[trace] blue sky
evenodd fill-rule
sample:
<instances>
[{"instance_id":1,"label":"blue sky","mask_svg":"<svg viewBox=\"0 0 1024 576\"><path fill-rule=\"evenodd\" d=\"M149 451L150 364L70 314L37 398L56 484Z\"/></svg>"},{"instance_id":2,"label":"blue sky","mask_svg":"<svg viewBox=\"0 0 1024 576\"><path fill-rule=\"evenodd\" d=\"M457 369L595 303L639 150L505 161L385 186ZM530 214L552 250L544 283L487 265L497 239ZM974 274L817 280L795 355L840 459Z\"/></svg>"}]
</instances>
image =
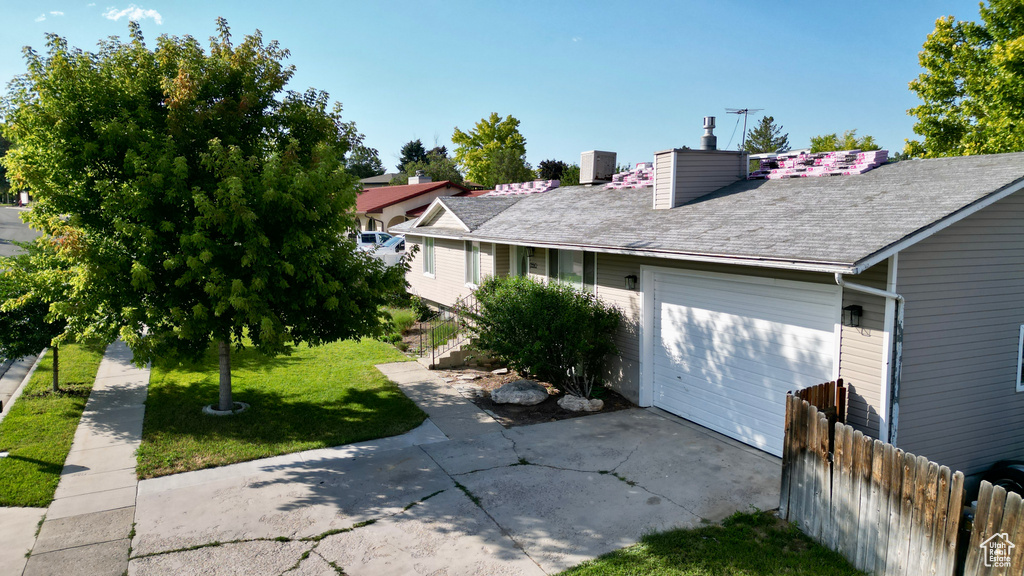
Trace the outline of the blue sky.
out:
<instances>
[{"instance_id":1,"label":"blue sky","mask_svg":"<svg viewBox=\"0 0 1024 576\"><path fill-rule=\"evenodd\" d=\"M145 0L129 3L0 0L4 24L0 37L0 78L5 83L24 69L22 46L44 50L44 32L58 33L78 48L93 49L100 38L127 34L127 18L138 18L149 41L162 34L191 35L203 40L214 34L216 16L226 17L237 39L260 28L266 40L276 39L289 50L297 72L290 87L300 91L312 86L331 93L393 172L401 145L412 139L449 146L454 126L466 130L491 112L518 117L532 165L550 157L576 163L582 150L617 151L620 164L649 161L655 151L699 143L703 115L717 116L719 147L739 145L740 129L733 134L737 116L725 114L725 108L764 108L750 122L767 113L788 132L794 148L807 146L812 135L855 129L874 136L884 148L901 151L905 139L914 137L907 109L919 103L906 84L920 72L917 55L939 16L952 15L961 20L979 20L977 0L821 2L667 1L628 5L608 2L469 1L247 2Z\"/></svg>"}]
</instances>

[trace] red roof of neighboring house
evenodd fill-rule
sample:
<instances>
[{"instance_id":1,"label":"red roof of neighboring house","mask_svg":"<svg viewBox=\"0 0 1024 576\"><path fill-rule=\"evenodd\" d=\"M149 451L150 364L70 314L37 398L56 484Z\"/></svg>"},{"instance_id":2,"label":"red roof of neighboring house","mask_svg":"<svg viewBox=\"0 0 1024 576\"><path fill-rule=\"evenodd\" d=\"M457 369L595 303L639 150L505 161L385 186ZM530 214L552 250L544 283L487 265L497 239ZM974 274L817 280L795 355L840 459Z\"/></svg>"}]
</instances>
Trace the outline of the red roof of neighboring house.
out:
<instances>
[{"instance_id":1,"label":"red roof of neighboring house","mask_svg":"<svg viewBox=\"0 0 1024 576\"><path fill-rule=\"evenodd\" d=\"M480 196L493 191L491 190L467 190L453 195L451 196L460 197L475 197ZM411 218L416 217L424 213L429 206L429 204L406 211L406 216Z\"/></svg>"},{"instance_id":2,"label":"red roof of neighboring house","mask_svg":"<svg viewBox=\"0 0 1024 576\"><path fill-rule=\"evenodd\" d=\"M378 212L388 206L413 198L417 196L443 188L455 188L465 192L470 192L466 187L447 181L441 181L418 184L394 186L366 189L357 196L357 213L369 213Z\"/></svg>"}]
</instances>

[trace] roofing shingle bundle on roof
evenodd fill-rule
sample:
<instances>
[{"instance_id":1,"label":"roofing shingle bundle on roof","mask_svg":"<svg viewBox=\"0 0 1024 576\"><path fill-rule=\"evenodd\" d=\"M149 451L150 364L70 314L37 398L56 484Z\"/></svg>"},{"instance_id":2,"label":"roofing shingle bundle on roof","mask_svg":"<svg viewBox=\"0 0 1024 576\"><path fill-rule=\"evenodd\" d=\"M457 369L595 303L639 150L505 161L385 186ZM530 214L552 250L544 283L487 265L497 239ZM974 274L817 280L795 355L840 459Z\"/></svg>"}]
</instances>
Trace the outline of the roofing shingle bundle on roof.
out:
<instances>
[{"instance_id":1,"label":"roofing shingle bundle on roof","mask_svg":"<svg viewBox=\"0 0 1024 576\"><path fill-rule=\"evenodd\" d=\"M806 154L802 153L789 157L782 156L774 159L764 159L760 161L759 169L749 174L748 179L778 179L862 174L887 162L888 158L888 150L879 150L864 152L857 150Z\"/></svg>"}]
</instances>

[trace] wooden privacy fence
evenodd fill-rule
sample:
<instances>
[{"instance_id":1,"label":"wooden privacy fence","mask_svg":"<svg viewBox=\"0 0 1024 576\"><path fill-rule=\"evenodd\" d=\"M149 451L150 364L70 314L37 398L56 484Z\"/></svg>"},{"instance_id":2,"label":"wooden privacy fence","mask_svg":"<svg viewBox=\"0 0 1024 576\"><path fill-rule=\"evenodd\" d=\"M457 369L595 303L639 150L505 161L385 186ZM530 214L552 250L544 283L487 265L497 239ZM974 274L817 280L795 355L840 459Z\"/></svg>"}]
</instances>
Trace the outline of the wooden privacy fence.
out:
<instances>
[{"instance_id":1,"label":"wooden privacy fence","mask_svg":"<svg viewBox=\"0 0 1024 576\"><path fill-rule=\"evenodd\" d=\"M780 510L780 516L799 525L804 532L825 546L844 555L857 569L880 575L953 575L956 564L956 548L963 497L963 474L871 438L839 421L830 422L829 413L839 413L837 400L846 396L840 381L825 386L844 392L832 395L805 391L787 397ZM798 396L810 396L818 406Z\"/></svg>"},{"instance_id":2,"label":"wooden privacy fence","mask_svg":"<svg viewBox=\"0 0 1024 576\"><path fill-rule=\"evenodd\" d=\"M987 482L982 482L965 565L965 576L1019 575L1024 573L1024 504L1020 495L998 486L994 486Z\"/></svg>"}]
</instances>

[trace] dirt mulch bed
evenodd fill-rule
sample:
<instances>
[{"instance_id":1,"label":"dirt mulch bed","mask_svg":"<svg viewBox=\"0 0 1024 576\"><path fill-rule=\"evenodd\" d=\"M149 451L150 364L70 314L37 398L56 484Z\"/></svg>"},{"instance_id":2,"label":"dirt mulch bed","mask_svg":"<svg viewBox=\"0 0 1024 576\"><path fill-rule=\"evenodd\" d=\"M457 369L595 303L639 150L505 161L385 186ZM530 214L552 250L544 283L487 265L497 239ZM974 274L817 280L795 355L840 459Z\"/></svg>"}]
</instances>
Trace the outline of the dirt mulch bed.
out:
<instances>
[{"instance_id":1,"label":"dirt mulch bed","mask_svg":"<svg viewBox=\"0 0 1024 576\"><path fill-rule=\"evenodd\" d=\"M614 391L607 389L598 392L594 395L604 401L604 408L598 412L573 412L565 410L558 406L557 401L563 395L558 389L546 382L539 382L548 389L549 395L548 399L534 406L525 406L509 404L497 404L490 399L490 392L508 383L523 378L512 369L504 374L494 374L488 370L470 367L436 371L438 375L481 409L488 413L506 428L581 417L631 408L635 405ZM468 379L469 375L477 378Z\"/></svg>"}]
</instances>

